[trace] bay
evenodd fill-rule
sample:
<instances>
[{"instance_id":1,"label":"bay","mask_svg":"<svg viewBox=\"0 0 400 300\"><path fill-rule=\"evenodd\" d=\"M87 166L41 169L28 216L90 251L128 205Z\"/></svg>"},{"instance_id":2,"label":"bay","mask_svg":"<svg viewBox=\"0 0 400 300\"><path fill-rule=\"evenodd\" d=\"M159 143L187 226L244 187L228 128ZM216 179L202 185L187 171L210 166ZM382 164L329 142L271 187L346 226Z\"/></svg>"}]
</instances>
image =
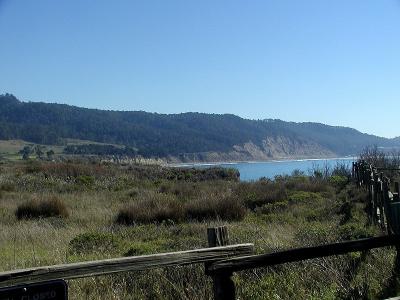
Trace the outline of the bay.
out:
<instances>
[{"instance_id":1,"label":"bay","mask_svg":"<svg viewBox=\"0 0 400 300\"><path fill-rule=\"evenodd\" d=\"M277 161L255 162L223 163L197 164L182 164L178 166L183 167L208 168L217 166L227 168L236 168L240 173L240 179L243 181L248 181L257 180L263 177L272 179L278 175L290 175L293 171L298 170L306 174L310 174L314 171L312 170L329 168L332 169L339 164L343 164L350 168L351 168L352 162L357 159L353 157L346 158L322 159L287 160Z\"/></svg>"}]
</instances>

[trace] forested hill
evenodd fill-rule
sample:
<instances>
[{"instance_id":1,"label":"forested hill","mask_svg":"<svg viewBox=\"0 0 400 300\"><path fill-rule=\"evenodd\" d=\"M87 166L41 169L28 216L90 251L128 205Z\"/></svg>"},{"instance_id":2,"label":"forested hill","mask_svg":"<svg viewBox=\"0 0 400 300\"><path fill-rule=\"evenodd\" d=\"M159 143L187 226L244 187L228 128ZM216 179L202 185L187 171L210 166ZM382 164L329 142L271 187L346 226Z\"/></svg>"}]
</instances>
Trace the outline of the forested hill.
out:
<instances>
[{"instance_id":1,"label":"forested hill","mask_svg":"<svg viewBox=\"0 0 400 300\"><path fill-rule=\"evenodd\" d=\"M120 144L138 149L139 154L146 156L187 158L189 154L197 153L196 159L264 159L280 157L304 157L346 155L358 153L364 146L373 144L388 147L400 145L399 139L387 139L361 133L355 129L331 126L315 123L297 123L278 120L247 120L234 115L224 114L225 115L197 113L165 114L149 113L141 111L110 111L81 108L67 105L29 102L22 102L11 94L0 95L0 139L19 139L42 144L59 144L63 138L82 139L105 143Z\"/></svg>"}]
</instances>

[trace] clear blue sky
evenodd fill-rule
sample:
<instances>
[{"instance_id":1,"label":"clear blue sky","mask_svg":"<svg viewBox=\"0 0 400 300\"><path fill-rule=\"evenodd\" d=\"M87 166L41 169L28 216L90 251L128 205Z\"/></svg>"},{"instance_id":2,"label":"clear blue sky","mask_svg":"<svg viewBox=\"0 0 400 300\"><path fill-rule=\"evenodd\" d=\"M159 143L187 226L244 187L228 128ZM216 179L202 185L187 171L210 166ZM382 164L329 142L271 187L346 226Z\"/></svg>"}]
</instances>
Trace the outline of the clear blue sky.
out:
<instances>
[{"instance_id":1,"label":"clear blue sky","mask_svg":"<svg viewBox=\"0 0 400 300\"><path fill-rule=\"evenodd\" d=\"M400 135L400 28L400 0L248 0L185 0L99 1L77 0L0 0L0 93L10 92L22 100L64 103L93 108L120 110L141 110L164 113L195 111L211 113L231 113L251 119L278 118L291 121L315 121L335 125L351 126L364 132L391 137Z\"/></svg>"}]
</instances>

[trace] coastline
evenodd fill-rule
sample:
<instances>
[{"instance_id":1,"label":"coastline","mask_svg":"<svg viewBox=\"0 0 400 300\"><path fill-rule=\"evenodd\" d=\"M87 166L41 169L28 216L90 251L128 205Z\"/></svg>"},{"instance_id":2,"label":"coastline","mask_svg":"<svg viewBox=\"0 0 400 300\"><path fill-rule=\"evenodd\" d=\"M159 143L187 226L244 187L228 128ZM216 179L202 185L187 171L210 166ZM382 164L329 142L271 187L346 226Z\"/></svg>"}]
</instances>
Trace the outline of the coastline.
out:
<instances>
[{"instance_id":1,"label":"coastline","mask_svg":"<svg viewBox=\"0 0 400 300\"><path fill-rule=\"evenodd\" d=\"M208 166L212 167L213 166L229 165L246 164L261 164L290 162L313 161L321 161L344 160L353 160L357 159L357 156L348 156L344 157L333 157L311 158L292 158L284 159L286 158L278 159L267 160L253 161L232 161L210 162L203 162L181 163L166 163L165 166L170 167L191 167Z\"/></svg>"}]
</instances>

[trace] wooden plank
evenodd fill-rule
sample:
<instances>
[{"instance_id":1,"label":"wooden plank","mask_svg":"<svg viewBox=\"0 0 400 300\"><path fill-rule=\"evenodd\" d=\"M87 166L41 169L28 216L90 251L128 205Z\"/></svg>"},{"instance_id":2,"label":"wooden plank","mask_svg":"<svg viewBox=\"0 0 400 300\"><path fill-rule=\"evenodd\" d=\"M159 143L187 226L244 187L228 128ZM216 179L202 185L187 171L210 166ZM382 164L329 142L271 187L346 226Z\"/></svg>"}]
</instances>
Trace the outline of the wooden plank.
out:
<instances>
[{"instance_id":1,"label":"wooden plank","mask_svg":"<svg viewBox=\"0 0 400 300\"><path fill-rule=\"evenodd\" d=\"M293 249L275 253L258 255L246 256L219 261L210 265L208 270L211 274L221 272L234 272L249 269L264 267L286 263L299 261L316 258L342 254L389 246L400 245L400 235L390 235L388 236L377 237L324 245L312 247Z\"/></svg>"},{"instance_id":2,"label":"wooden plank","mask_svg":"<svg viewBox=\"0 0 400 300\"><path fill-rule=\"evenodd\" d=\"M213 284L214 300L236 300L236 295L235 297L236 292L234 283L232 279L232 272L227 272L218 273L212 276ZM222 226L220 227L208 228L207 232L208 236L208 242L210 247L223 246L229 244L229 238L228 231L226 226ZM208 268L208 264L206 264L206 269Z\"/></svg>"},{"instance_id":3,"label":"wooden plank","mask_svg":"<svg viewBox=\"0 0 400 300\"><path fill-rule=\"evenodd\" d=\"M70 279L110 274L120 272L143 270L171 266L177 266L214 261L218 259L225 259L232 256L247 255L253 253L253 244L241 244L221 247L207 248L185 251L139 256L110 259L58 265L39 267L19 270L0 272L0 286L7 286L18 283L29 283L45 281L55 279Z\"/></svg>"}]
</instances>

